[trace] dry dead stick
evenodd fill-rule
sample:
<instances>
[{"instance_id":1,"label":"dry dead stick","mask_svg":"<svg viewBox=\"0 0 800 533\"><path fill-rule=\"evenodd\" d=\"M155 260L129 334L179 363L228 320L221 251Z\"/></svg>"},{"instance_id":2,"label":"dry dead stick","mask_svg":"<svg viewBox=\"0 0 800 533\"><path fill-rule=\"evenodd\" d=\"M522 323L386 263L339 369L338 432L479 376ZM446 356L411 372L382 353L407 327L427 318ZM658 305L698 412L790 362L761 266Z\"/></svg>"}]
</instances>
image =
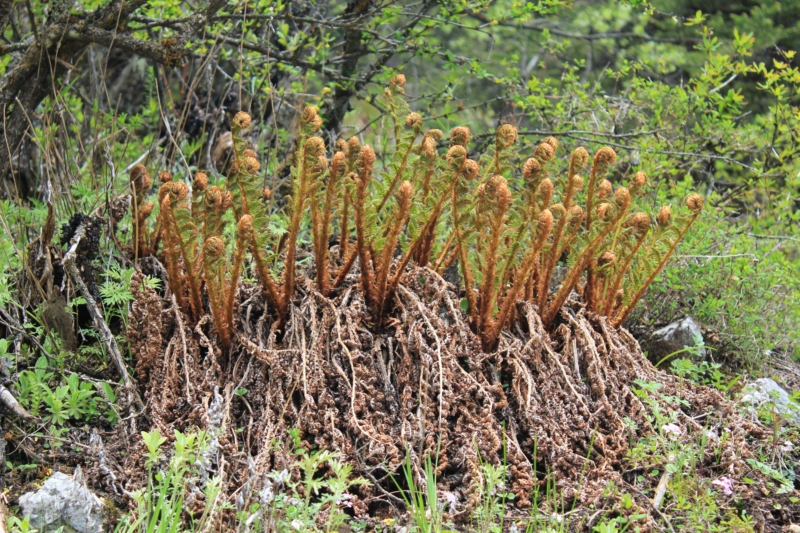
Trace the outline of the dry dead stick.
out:
<instances>
[{"instance_id":1,"label":"dry dead stick","mask_svg":"<svg viewBox=\"0 0 800 533\"><path fill-rule=\"evenodd\" d=\"M652 502L653 508L658 510L666 493L668 481L672 474L669 467L672 465L674 458L670 453L669 462L662 475L656 489Z\"/></svg>"},{"instance_id":2,"label":"dry dead stick","mask_svg":"<svg viewBox=\"0 0 800 533\"><path fill-rule=\"evenodd\" d=\"M106 345L114 363L123 380L130 406L135 400L136 406L143 410L143 403L135 389L115 339L100 311L98 305L81 276L75 263L76 252L81 240L85 234L85 227L82 223L75 232L69 249L62 261L63 266L85 300L95 327Z\"/></svg>"},{"instance_id":3,"label":"dry dead stick","mask_svg":"<svg viewBox=\"0 0 800 533\"><path fill-rule=\"evenodd\" d=\"M35 420L35 417L28 412L24 408L7 388L0 384L0 401L7 407L17 416L27 421Z\"/></svg>"},{"instance_id":4,"label":"dry dead stick","mask_svg":"<svg viewBox=\"0 0 800 533\"><path fill-rule=\"evenodd\" d=\"M6 523L7 519L7 514L5 502L5 497L0 495L0 533L7 533L8 531Z\"/></svg>"}]
</instances>

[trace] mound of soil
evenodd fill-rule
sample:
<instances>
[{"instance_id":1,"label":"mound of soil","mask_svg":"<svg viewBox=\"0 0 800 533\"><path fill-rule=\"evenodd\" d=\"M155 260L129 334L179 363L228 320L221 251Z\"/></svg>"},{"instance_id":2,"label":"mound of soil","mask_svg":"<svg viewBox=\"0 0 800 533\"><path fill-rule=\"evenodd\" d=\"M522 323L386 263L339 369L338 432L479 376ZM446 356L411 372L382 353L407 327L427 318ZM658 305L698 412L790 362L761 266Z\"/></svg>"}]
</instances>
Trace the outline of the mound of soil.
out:
<instances>
[{"instance_id":1,"label":"mound of soil","mask_svg":"<svg viewBox=\"0 0 800 533\"><path fill-rule=\"evenodd\" d=\"M136 298L130 317L129 340L147 407L146 418L118 424L118 438L95 444L94 482L119 495L144 485L144 448L135 432L155 427L165 436L194 427L208 429L216 436L204 467L223 476L227 495L238 504L256 500L265 472L292 467L289 429L298 427L304 448L338 451L370 485L359 486L353 501L356 516L369 516L400 502L392 478L407 459L420 480L428 457L436 464L439 488L456 496L458 510L451 519L467 518L482 484L480 463L509 464L509 483L517 509L529 506L533 487L553 480L564 501L577 501L584 508L599 502L610 483L625 484L622 465L632 441L661 429L651 423L653 409L678 412L678 424L684 432L704 432L705 416L726 420L732 435L722 443L723 462L732 472L743 469L747 437L764 438L764 428L741 418L717 391L684 383L652 367L635 340L625 329L614 329L573 300L563 308L556 329L546 332L533 304L519 301L511 330L505 330L495 353L482 353L479 339L469 328L455 287L427 268L410 268L395 298L391 317L380 331L370 322L355 272L333 299L315 292L313 281L301 277L296 303L282 332L271 316L259 286L240 285L234 338L229 354L221 353L210 316L191 326L174 305L167 305L153 289L142 290L138 273L132 282ZM637 510L654 513L644 495ZM643 401L641 389L655 390Z\"/></svg>"}]
</instances>

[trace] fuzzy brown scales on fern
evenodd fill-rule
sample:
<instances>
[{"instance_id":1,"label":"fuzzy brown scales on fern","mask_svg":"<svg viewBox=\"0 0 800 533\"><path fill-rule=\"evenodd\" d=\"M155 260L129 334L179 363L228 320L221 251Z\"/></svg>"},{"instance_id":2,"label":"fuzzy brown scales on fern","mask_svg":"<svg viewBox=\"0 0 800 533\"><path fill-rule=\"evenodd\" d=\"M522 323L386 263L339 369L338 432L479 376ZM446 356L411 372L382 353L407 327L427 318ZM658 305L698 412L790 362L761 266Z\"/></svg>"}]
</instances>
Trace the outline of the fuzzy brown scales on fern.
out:
<instances>
[{"instance_id":1,"label":"fuzzy brown scales on fern","mask_svg":"<svg viewBox=\"0 0 800 533\"><path fill-rule=\"evenodd\" d=\"M571 155L566 176L555 171L559 142L553 137L545 138L522 164L516 127L506 123L497 129L494 141L476 162L467 156L472 133L464 125L453 129L445 143L441 130L424 128L424 117L409 108L404 95L405 78L395 76L381 97L388 113L386 142L381 144L380 167L375 149L356 138L336 140L330 162L326 144L318 135L322 120L312 106L302 112L291 169L291 190L283 213L270 213L259 161L243 136L253 120L243 111L232 120L233 156L224 188L209 184L205 173L195 175L191 201L187 200L186 186L162 171L158 221L148 237L146 218L151 210L144 194L150 179L143 167L135 167L131 174L134 209L135 251L142 256L161 246L171 289L185 313L196 321L209 305L223 347L232 344L236 287L249 252L271 314L280 324L287 318L297 282L297 254L301 233L309 224L317 290L326 297L341 289L356 265L361 289L374 325L380 328L391 309L395 294L411 261L441 272L457 262L462 277L464 303L470 324L486 351L493 350L503 329L515 319L517 301L528 300L535 304L546 328L557 325L562 307L577 293L585 307L619 327L664 266L702 209L702 197L691 194L678 214L663 206L653 221L646 208L635 209L649 183L646 174L637 171L627 186L615 188L605 177L617 158L613 149L603 146L592 157L585 148L577 148ZM232 208L237 225L235 242L224 243L224 213ZM551 290L553 274L561 262L568 268L562 284ZM284 217L285 235L274 231L274 216ZM286 243L280 256L278 242Z\"/></svg>"}]
</instances>

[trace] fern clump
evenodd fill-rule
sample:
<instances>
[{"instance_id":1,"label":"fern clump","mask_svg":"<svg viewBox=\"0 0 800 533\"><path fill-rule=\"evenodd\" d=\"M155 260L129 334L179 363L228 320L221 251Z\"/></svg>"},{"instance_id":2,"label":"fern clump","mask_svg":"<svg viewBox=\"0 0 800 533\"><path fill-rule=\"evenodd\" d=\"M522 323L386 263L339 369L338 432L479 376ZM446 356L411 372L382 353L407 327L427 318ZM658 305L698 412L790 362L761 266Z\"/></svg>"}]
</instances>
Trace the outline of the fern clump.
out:
<instances>
[{"instance_id":1,"label":"fern clump","mask_svg":"<svg viewBox=\"0 0 800 533\"><path fill-rule=\"evenodd\" d=\"M686 198L687 211L675 214L665 205L654 219L636 206L649 182L645 173L637 172L628 185L615 188L605 177L617 158L613 148L601 147L592 158L584 147L573 150L566 175L557 178L553 169L559 144L554 137L545 138L519 168L518 130L511 124L500 125L490 148L476 160L469 158L470 129L462 126L452 130L445 148L441 130L424 128L423 116L410 110L404 95L405 77L395 75L381 97L388 112L389 143L378 168L375 149L356 138L336 141L330 161L325 141L317 135L323 122L312 106L302 112L291 170L291 192L285 205L286 235L273 235L262 181L260 162L243 137L252 117L241 111L232 120L234 155L224 188L208 185L208 177L202 172L195 175L190 202L186 185L161 172L160 211L155 230L148 235L146 220L153 207L144 196L150 180L143 166L130 173L134 202L134 251L140 256L152 254L161 242L170 288L180 306L195 321L204 314L204 287L221 343L226 350L232 343L235 293L249 251L270 311L280 325L286 320L297 283L297 256L300 231L310 223L317 291L328 297L340 288L357 263L362 293L376 328L382 327L409 262L441 272L457 263L463 283L463 308L485 351L493 350L504 327L514 318L518 300L533 302L545 327L552 329L569 297L576 293L584 306L618 328L654 280L701 211L704 199L695 193ZM232 261L227 260L223 216L232 207L237 224ZM554 272L561 261L568 269L559 287L552 287ZM333 236L339 237L337 251L329 245Z\"/></svg>"}]
</instances>

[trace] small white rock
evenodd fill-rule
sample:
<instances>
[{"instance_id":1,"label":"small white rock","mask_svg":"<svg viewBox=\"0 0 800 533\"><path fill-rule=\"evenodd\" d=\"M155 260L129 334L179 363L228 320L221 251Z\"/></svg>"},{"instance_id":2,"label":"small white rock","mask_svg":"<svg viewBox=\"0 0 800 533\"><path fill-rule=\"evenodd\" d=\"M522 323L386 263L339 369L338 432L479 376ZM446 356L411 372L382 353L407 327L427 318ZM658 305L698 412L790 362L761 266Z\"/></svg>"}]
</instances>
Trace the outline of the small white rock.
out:
<instances>
[{"instance_id":1,"label":"small white rock","mask_svg":"<svg viewBox=\"0 0 800 533\"><path fill-rule=\"evenodd\" d=\"M64 532L91 533L100 533L104 531L103 516L104 503L88 489L83 481L81 470L77 468L73 477L59 472L52 474L38 491L24 494L19 498L19 505L23 515L28 518L32 527L43 533L53 531L64 525Z\"/></svg>"}]
</instances>

